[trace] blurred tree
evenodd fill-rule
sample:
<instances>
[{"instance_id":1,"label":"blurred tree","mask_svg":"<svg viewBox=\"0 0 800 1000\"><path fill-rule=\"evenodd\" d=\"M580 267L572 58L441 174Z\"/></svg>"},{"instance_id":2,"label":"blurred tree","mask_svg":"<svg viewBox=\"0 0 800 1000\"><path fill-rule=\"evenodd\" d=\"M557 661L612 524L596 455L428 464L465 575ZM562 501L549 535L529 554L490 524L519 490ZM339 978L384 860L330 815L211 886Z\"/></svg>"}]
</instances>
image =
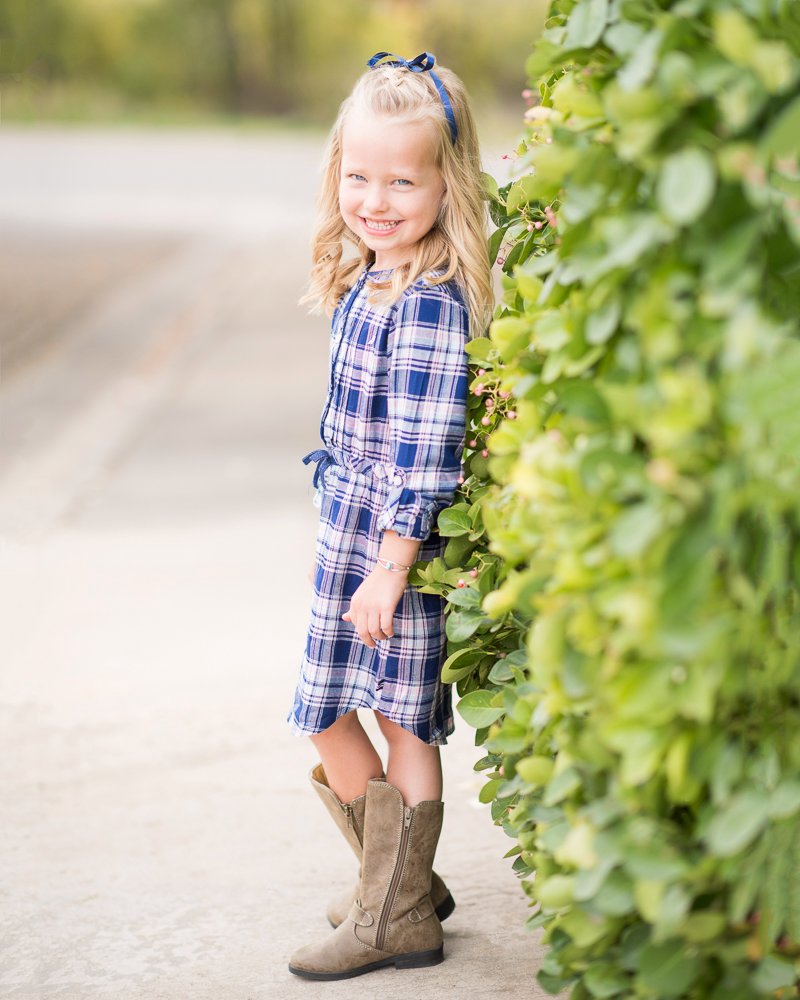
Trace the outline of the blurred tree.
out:
<instances>
[{"instance_id":1,"label":"blurred tree","mask_svg":"<svg viewBox=\"0 0 800 1000\"><path fill-rule=\"evenodd\" d=\"M193 109L225 113L293 117L326 124L373 52L385 49L410 58L424 50L435 52L438 62L456 69L477 101L518 101L524 81L520 66L541 28L545 0L474 0L469 5L453 0L339 0L335 5L318 0L36 0L5 0L0 8L0 71L4 88L4 114L13 116L15 92L38 93L43 108L58 108L46 102L50 92L100 93L116 118L127 109Z\"/></svg>"}]
</instances>

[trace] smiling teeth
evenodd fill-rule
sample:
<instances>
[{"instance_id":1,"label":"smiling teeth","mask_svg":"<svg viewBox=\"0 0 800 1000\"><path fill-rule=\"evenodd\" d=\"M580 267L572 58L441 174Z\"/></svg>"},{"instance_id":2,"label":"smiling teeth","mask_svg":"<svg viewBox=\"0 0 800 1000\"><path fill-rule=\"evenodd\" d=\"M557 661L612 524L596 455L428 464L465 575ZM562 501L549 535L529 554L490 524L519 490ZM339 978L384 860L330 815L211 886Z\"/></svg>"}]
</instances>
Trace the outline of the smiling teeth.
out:
<instances>
[{"instance_id":1,"label":"smiling teeth","mask_svg":"<svg viewBox=\"0 0 800 1000\"><path fill-rule=\"evenodd\" d=\"M370 228L379 229L389 229L393 228L397 225L399 220L396 220L392 222L377 222L367 219L365 221Z\"/></svg>"}]
</instances>

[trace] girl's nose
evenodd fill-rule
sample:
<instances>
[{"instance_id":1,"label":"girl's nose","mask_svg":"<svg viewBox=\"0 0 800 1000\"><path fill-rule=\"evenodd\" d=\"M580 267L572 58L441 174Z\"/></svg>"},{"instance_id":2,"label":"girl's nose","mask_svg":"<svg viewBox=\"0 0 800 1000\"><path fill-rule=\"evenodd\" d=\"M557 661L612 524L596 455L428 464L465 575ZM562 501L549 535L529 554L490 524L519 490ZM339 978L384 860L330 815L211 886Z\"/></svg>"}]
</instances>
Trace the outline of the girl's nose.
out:
<instances>
[{"instance_id":1,"label":"girl's nose","mask_svg":"<svg viewBox=\"0 0 800 1000\"><path fill-rule=\"evenodd\" d=\"M364 201L365 209L370 212L379 213L386 210L388 205L384 190L378 185L370 187L365 196Z\"/></svg>"}]
</instances>

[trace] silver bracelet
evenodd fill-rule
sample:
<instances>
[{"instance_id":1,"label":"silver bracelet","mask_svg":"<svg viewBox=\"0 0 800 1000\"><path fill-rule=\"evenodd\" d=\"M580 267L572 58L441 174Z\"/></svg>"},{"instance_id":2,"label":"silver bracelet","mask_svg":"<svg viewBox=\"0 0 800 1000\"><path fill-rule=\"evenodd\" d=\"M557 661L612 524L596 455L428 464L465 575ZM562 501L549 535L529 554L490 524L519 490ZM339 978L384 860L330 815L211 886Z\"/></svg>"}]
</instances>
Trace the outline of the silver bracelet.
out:
<instances>
[{"instance_id":1,"label":"silver bracelet","mask_svg":"<svg viewBox=\"0 0 800 1000\"><path fill-rule=\"evenodd\" d=\"M377 563L387 570L394 572L401 572L410 571L411 567L392 561L384 559L381 557L377 557Z\"/></svg>"}]
</instances>

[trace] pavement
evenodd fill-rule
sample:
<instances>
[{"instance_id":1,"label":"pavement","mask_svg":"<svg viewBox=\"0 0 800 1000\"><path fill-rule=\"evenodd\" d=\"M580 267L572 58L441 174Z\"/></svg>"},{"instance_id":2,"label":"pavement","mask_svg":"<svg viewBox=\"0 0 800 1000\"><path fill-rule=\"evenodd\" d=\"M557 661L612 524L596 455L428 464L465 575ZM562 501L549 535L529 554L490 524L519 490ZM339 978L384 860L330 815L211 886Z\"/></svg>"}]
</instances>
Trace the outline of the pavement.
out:
<instances>
[{"instance_id":1,"label":"pavement","mask_svg":"<svg viewBox=\"0 0 800 1000\"><path fill-rule=\"evenodd\" d=\"M348 982L317 984L291 977L285 966L293 949L329 932L324 916L326 897L355 878L355 862L306 780L316 758L309 740L292 736L285 723L304 641L311 595L308 579L318 516L302 455L316 446L326 380L328 322L296 305L304 285L322 136L300 134L31 128L0 128L0 505L0 593L3 645L0 679L0 899L0 997L83 1000L288 1000L314 995L394 998L455 996L511 1000L544 997L535 980L542 945L523 925L530 910L504 853L512 844L479 803L473 732L461 721L444 751L445 821L436 864L456 898L457 910L446 923L446 962L432 970L382 971ZM500 158L485 163L497 176Z\"/></svg>"}]
</instances>

